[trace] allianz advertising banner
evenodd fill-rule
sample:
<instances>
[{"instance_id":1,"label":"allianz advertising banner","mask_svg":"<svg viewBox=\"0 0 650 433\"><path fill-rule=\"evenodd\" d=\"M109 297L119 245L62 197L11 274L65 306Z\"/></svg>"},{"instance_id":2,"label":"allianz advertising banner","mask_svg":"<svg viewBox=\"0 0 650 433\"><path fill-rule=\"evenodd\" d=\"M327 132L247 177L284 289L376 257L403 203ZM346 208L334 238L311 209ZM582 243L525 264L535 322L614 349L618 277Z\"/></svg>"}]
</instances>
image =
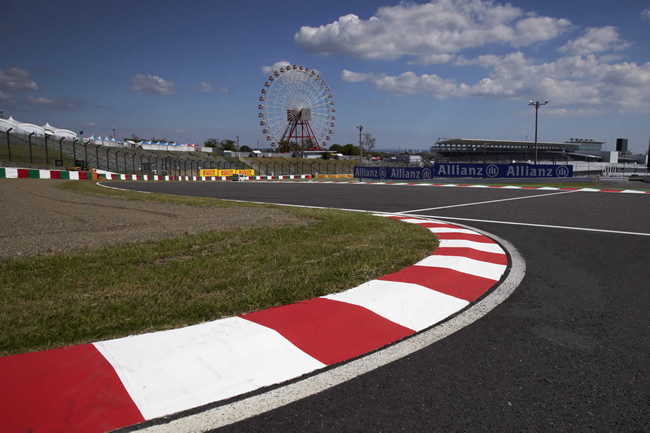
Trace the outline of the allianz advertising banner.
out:
<instances>
[{"instance_id":1,"label":"allianz advertising banner","mask_svg":"<svg viewBox=\"0 0 650 433\"><path fill-rule=\"evenodd\" d=\"M429 180L435 178L539 178L565 178L573 176L573 165L540 165L518 164L443 164L436 164L432 167L419 168L411 167L372 167L354 166L354 178L360 178L386 180L401 180L416 181Z\"/></svg>"}]
</instances>

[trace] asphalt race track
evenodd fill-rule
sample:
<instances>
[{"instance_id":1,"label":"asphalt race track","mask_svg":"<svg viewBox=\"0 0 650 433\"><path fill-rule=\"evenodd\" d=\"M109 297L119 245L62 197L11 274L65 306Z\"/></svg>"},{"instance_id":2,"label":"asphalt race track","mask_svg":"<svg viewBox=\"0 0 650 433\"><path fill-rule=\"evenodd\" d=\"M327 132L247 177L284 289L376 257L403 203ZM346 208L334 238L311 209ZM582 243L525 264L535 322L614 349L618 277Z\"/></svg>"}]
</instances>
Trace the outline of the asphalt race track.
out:
<instances>
[{"instance_id":1,"label":"asphalt race track","mask_svg":"<svg viewBox=\"0 0 650 433\"><path fill-rule=\"evenodd\" d=\"M344 184L233 182L122 182L113 185L126 189L273 203L329 207L380 212L398 212L421 217L434 217L468 225L491 233L512 243L526 259L526 275L514 294L489 314L464 329L416 353L310 397L217 430L221 432L352 431L639 431L650 431L650 195L600 192L548 191L520 189Z\"/></svg>"}]
</instances>

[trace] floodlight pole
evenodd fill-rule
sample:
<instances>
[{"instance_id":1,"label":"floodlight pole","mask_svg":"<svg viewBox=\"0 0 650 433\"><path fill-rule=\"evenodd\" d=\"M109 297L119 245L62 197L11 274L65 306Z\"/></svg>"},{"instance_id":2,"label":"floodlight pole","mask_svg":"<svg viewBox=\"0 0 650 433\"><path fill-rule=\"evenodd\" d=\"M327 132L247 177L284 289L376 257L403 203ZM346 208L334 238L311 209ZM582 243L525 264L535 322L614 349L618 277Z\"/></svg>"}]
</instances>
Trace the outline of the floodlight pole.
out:
<instances>
[{"instance_id":1,"label":"floodlight pole","mask_svg":"<svg viewBox=\"0 0 650 433\"><path fill-rule=\"evenodd\" d=\"M530 101L528 105L530 106L534 106L536 111L535 112L535 165L539 164L538 163L538 111L540 106L547 105L548 101L541 103L538 101L532 102L534 101Z\"/></svg>"}]
</instances>

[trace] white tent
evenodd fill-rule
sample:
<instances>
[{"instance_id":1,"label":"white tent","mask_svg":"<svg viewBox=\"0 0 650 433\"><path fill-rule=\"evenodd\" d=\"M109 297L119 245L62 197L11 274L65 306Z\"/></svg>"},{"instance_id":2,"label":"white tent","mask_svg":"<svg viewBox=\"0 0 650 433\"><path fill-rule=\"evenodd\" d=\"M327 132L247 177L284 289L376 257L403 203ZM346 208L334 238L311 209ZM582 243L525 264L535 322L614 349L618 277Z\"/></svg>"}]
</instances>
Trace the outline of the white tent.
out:
<instances>
[{"instance_id":1,"label":"white tent","mask_svg":"<svg viewBox=\"0 0 650 433\"><path fill-rule=\"evenodd\" d=\"M47 132L50 133L54 133L54 132L56 128L52 127L47 121L46 124L41 127Z\"/></svg>"},{"instance_id":2,"label":"white tent","mask_svg":"<svg viewBox=\"0 0 650 433\"><path fill-rule=\"evenodd\" d=\"M8 120L9 119L0 119L0 131L6 131L10 129L16 130L16 125Z\"/></svg>"},{"instance_id":3,"label":"white tent","mask_svg":"<svg viewBox=\"0 0 650 433\"><path fill-rule=\"evenodd\" d=\"M13 132L26 134L28 135L32 133L36 136L42 137L45 136L46 132L42 127L33 124L25 123L20 123L15 127Z\"/></svg>"},{"instance_id":4,"label":"white tent","mask_svg":"<svg viewBox=\"0 0 650 433\"><path fill-rule=\"evenodd\" d=\"M54 127L47 123L42 127L48 135L52 135L56 138L74 139L77 138L77 134L70 130L59 128Z\"/></svg>"}]
</instances>

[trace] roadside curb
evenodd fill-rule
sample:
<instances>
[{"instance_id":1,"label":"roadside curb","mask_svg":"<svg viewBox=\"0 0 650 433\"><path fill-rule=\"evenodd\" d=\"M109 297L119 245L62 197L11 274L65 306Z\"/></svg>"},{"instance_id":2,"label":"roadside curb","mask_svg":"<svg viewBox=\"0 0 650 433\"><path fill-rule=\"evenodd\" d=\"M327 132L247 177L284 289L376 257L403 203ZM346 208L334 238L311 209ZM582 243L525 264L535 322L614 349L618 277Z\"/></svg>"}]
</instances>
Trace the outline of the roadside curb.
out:
<instances>
[{"instance_id":1,"label":"roadside curb","mask_svg":"<svg viewBox=\"0 0 650 433\"><path fill-rule=\"evenodd\" d=\"M86 180L117 180L140 181L224 181L231 180L231 176L170 176L125 174L83 171L54 170L44 169L35 169L0 167L0 178L16 178L21 179L25 178L42 179ZM314 177L311 175L281 175L277 176L243 176L247 179L254 180L286 180L309 179Z\"/></svg>"},{"instance_id":2,"label":"roadside curb","mask_svg":"<svg viewBox=\"0 0 650 433\"><path fill-rule=\"evenodd\" d=\"M431 255L417 264L343 292L285 306L173 330L133 336L91 344L0 358L0 386L3 390L0 430L7 431L105 431L127 426L230 398L289 380L363 355L429 328L475 303L501 280L508 268L508 257L501 246L485 235L460 226L439 221L391 216L404 221L422 225L440 237L440 247Z\"/></svg>"}]
</instances>

